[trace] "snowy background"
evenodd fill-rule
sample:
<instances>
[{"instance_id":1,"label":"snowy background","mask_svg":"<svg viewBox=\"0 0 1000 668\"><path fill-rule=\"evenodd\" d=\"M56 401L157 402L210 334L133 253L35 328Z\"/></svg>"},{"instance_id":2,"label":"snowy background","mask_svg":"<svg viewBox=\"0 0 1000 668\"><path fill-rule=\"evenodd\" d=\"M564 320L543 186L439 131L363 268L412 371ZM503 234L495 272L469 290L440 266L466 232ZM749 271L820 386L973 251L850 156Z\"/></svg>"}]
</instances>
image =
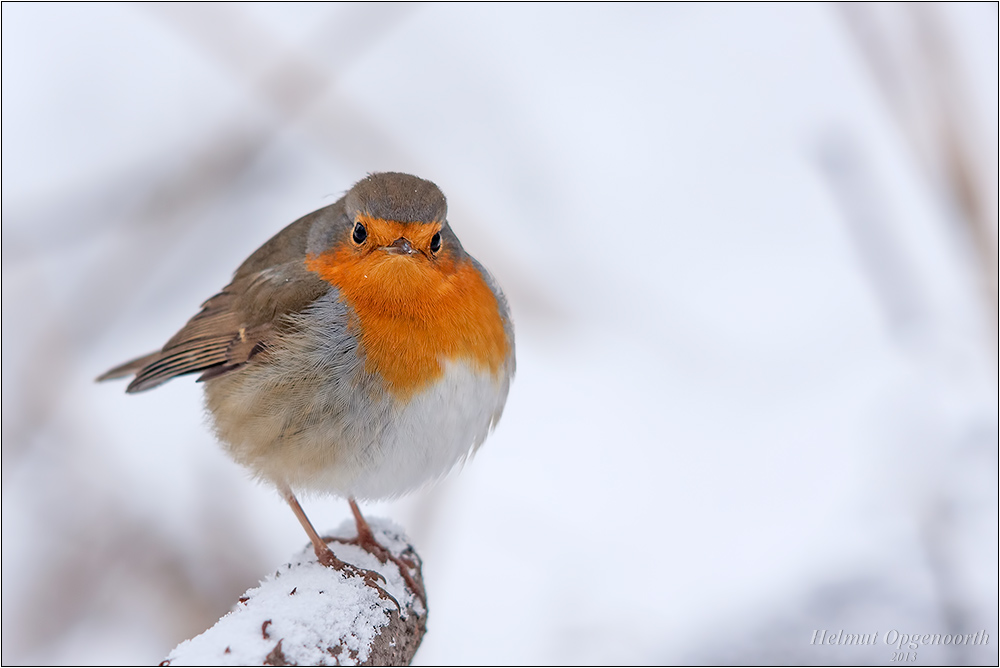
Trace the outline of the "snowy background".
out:
<instances>
[{"instance_id":1,"label":"snowy background","mask_svg":"<svg viewBox=\"0 0 1000 668\"><path fill-rule=\"evenodd\" d=\"M204 422L200 386L185 378L138 397L92 379L115 364L161 346L254 249L294 218L332 202L369 171L404 170L435 181L449 197L451 222L467 249L491 269L509 296L516 325L518 370L503 420L474 461L424 493L364 508L406 527L424 559L431 617L417 663L890 662L885 633L991 633L987 647L920 647L918 663L997 663L997 5L930 6L626 5L37 5L3 4L2 663L155 664L179 642L210 627L241 593L301 549L307 539L284 502L226 458ZM810 646L813 629L881 634L875 648ZM317 496L303 504L322 531L350 515L345 501Z\"/></svg>"}]
</instances>

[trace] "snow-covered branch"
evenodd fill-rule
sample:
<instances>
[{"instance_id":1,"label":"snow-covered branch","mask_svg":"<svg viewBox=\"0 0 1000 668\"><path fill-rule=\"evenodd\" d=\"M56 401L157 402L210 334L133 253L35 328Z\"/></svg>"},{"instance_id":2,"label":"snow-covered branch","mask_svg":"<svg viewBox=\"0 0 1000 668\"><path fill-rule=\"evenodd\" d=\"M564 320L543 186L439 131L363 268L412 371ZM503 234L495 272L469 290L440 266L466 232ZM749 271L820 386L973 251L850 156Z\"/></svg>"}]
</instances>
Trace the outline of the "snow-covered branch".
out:
<instances>
[{"instance_id":1,"label":"snow-covered branch","mask_svg":"<svg viewBox=\"0 0 1000 668\"><path fill-rule=\"evenodd\" d=\"M378 573L386 580L375 584L357 575L352 576L320 565L310 545L257 586L246 592L232 610L206 632L177 646L162 665L313 665L409 665L420 643L426 628L427 611L420 597L408 588L398 567L389 559L384 565L374 556L354 545L331 541L330 545L338 557L349 564ZM385 520L369 520L377 540L395 556L415 565L410 574L419 586L423 587L420 559L401 530ZM353 537L354 523L344 522L334 535L345 538Z\"/></svg>"}]
</instances>

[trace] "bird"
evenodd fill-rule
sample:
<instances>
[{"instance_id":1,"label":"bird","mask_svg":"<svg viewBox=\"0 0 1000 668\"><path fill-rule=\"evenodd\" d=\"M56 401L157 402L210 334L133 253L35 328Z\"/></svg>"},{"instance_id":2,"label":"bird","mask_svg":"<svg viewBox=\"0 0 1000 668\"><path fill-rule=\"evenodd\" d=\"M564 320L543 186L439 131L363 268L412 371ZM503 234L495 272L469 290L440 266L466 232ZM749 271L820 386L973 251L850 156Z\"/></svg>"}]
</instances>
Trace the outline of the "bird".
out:
<instances>
[{"instance_id":1,"label":"bird","mask_svg":"<svg viewBox=\"0 0 1000 668\"><path fill-rule=\"evenodd\" d=\"M131 377L126 393L148 391L180 375L197 374L216 436L234 460L281 493L308 535L320 564L377 582L382 577L341 562L311 524L295 494L320 491L348 499L358 530L354 542L379 558L396 562L410 587L424 597L401 561L377 542L356 501L395 498L442 477L477 451L501 417L516 368L513 325L507 299L493 276L465 250L448 222L446 197L433 182L405 173L369 173L336 202L294 221L265 243L238 267L230 283L202 304L201 309L159 350L119 365L100 376L97 381Z\"/></svg>"}]
</instances>

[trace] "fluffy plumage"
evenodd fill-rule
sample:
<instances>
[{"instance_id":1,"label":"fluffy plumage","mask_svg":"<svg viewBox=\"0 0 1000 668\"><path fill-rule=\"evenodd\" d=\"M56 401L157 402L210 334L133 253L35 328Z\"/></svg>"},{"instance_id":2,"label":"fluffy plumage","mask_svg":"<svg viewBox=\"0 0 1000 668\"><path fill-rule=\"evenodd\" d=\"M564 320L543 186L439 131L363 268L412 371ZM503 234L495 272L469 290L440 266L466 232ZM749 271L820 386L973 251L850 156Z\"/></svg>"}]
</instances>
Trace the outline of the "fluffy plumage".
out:
<instances>
[{"instance_id":1,"label":"fluffy plumage","mask_svg":"<svg viewBox=\"0 0 1000 668\"><path fill-rule=\"evenodd\" d=\"M333 492L347 497L382 498L401 494L440 476L478 447L501 415L515 367L513 330L506 301L493 279L463 248L448 224L446 200L435 184L407 174L374 174L356 184L344 198L289 225L249 257L236 272L231 283L216 295L159 351L112 369L100 380L134 375L127 392L148 390L178 375L200 372L217 435L236 460L282 489L301 488ZM356 226L363 226L364 242L357 243Z\"/></svg>"}]
</instances>

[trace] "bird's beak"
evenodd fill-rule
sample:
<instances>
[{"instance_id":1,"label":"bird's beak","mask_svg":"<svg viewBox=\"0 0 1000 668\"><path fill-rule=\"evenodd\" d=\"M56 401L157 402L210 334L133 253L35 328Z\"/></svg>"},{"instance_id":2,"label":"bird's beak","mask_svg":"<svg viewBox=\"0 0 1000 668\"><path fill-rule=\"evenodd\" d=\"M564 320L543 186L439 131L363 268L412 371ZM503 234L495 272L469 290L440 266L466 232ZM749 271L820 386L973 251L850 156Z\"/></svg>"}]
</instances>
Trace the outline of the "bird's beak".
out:
<instances>
[{"instance_id":1,"label":"bird's beak","mask_svg":"<svg viewBox=\"0 0 1000 668\"><path fill-rule=\"evenodd\" d=\"M403 237L401 237L388 246L383 246L382 249L389 254L404 255L413 255L418 253L419 251L413 248L409 240Z\"/></svg>"}]
</instances>

